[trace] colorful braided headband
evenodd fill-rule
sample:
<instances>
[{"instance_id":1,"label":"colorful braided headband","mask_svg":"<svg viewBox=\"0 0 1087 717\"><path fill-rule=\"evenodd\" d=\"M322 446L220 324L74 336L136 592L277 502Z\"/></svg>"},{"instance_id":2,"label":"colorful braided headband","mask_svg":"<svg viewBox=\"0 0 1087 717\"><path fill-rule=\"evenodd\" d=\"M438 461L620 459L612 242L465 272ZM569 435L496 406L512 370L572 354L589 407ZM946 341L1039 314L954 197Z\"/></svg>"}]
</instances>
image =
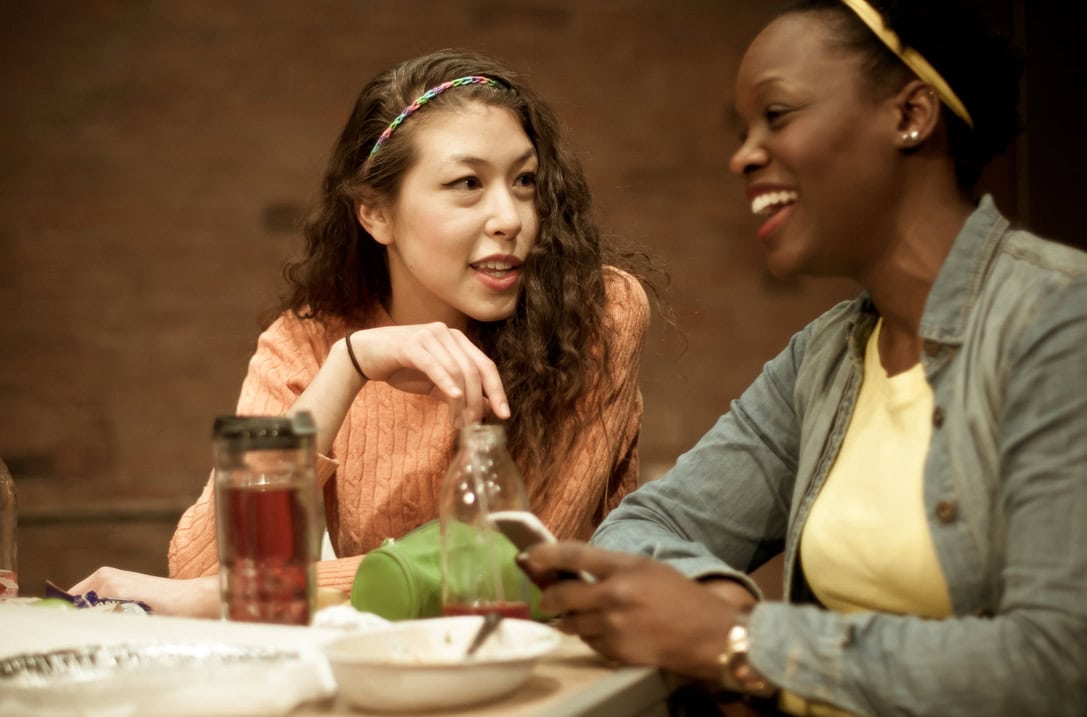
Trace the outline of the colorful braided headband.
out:
<instances>
[{"instance_id":1,"label":"colorful braided headband","mask_svg":"<svg viewBox=\"0 0 1087 717\"><path fill-rule=\"evenodd\" d=\"M941 75L922 55L912 48L904 46L897 34L887 26L879 12L864 0L842 0L843 4L849 7L891 51L895 53L919 78L932 87L941 101L969 126L973 128L973 121L965 106Z\"/></svg>"},{"instance_id":2,"label":"colorful braided headband","mask_svg":"<svg viewBox=\"0 0 1087 717\"><path fill-rule=\"evenodd\" d=\"M388 140L399 125L408 117L435 97L452 88L468 85L483 84L496 88L503 88L501 84L490 78L482 76L466 76L445 82L426 91L401 111L399 115L392 121L379 137L368 156L373 157Z\"/></svg>"}]
</instances>

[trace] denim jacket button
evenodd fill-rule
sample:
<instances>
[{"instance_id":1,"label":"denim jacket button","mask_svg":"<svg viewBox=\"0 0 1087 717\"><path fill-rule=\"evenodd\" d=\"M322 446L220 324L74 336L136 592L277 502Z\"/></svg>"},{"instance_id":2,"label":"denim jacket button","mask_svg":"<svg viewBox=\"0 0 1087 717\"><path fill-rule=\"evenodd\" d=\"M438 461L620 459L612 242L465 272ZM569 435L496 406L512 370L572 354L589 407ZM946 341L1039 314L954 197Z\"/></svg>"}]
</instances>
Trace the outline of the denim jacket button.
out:
<instances>
[{"instance_id":1,"label":"denim jacket button","mask_svg":"<svg viewBox=\"0 0 1087 717\"><path fill-rule=\"evenodd\" d=\"M935 517L941 522L947 524L952 522L957 518L958 510L957 502L951 501L941 501L935 505Z\"/></svg>"},{"instance_id":2,"label":"denim jacket button","mask_svg":"<svg viewBox=\"0 0 1087 717\"><path fill-rule=\"evenodd\" d=\"M925 339L921 348L927 357L933 358L937 357L941 352L941 345L936 341Z\"/></svg>"},{"instance_id":3,"label":"denim jacket button","mask_svg":"<svg viewBox=\"0 0 1087 717\"><path fill-rule=\"evenodd\" d=\"M943 409L938 406L933 410L932 420L933 424L937 429L943 426L945 415Z\"/></svg>"},{"instance_id":4,"label":"denim jacket button","mask_svg":"<svg viewBox=\"0 0 1087 717\"><path fill-rule=\"evenodd\" d=\"M974 613L978 617L988 619L995 617L995 613L992 609L986 608L980 608Z\"/></svg>"}]
</instances>

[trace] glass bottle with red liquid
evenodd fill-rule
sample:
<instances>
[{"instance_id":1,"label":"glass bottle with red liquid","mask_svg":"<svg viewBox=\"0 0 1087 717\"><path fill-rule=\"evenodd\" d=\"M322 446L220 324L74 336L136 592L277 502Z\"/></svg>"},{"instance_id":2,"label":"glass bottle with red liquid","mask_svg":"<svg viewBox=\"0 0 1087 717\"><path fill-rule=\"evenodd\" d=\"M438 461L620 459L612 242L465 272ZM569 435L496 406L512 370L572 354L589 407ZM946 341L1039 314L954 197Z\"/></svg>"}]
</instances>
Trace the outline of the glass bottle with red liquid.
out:
<instances>
[{"instance_id":1,"label":"glass bottle with red liquid","mask_svg":"<svg viewBox=\"0 0 1087 717\"><path fill-rule=\"evenodd\" d=\"M490 513L505 510L528 510L527 496L521 475L507 449L504 429L499 425L471 424L460 432L458 451L444 478L440 500L442 580L442 611L444 615L484 615L493 611L508 617L529 619L531 615L529 581L513 562L517 550L488 520Z\"/></svg>"},{"instance_id":2,"label":"glass bottle with red liquid","mask_svg":"<svg viewBox=\"0 0 1087 717\"><path fill-rule=\"evenodd\" d=\"M18 597L17 544L17 504L14 483L4 462L0 459L0 600Z\"/></svg>"},{"instance_id":3,"label":"glass bottle with red liquid","mask_svg":"<svg viewBox=\"0 0 1087 717\"><path fill-rule=\"evenodd\" d=\"M213 435L215 464L216 517L222 617L229 620L304 625L309 624L315 605L315 562L318 556L321 519L315 467L315 424L307 411L288 417L258 416L221 416L215 420Z\"/></svg>"}]
</instances>

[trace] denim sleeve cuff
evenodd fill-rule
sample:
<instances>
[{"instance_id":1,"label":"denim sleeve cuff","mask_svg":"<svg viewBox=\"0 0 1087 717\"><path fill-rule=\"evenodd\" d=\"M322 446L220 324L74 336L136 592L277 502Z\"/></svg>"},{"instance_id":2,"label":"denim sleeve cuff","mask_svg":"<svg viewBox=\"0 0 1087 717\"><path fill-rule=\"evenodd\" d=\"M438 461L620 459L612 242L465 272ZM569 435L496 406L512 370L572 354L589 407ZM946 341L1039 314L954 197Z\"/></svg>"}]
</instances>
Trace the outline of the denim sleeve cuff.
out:
<instances>
[{"instance_id":1,"label":"denim sleeve cuff","mask_svg":"<svg viewBox=\"0 0 1087 717\"><path fill-rule=\"evenodd\" d=\"M748 658L757 671L775 685L810 700L816 700L843 707L864 710L858 705L843 704L843 652L852 641L855 627L840 616L812 606L799 606L776 602L756 604L749 621L750 647Z\"/></svg>"}]
</instances>

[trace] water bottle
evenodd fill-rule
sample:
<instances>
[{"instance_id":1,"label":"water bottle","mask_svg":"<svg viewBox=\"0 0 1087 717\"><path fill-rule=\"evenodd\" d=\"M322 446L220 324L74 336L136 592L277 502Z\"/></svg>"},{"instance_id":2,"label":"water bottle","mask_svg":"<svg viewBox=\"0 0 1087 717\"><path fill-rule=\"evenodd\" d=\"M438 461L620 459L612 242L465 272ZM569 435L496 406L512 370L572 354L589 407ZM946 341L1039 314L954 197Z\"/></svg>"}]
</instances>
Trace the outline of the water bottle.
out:
<instances>
[{"instance_id":1,"label":"water bottle","mask_svg":"<svg viewBox=\"0 0 1087 717\"><path fill-rule=\"evenodd\" d=\"M513 562L517 551L489 520L490 513L509 510L528 510L527 496L520 472L507 451L505 433L501 425L472 424L462 429L457 453L444 478L440 499L442 582L442 613L448 616L499 613L507 617L530 618L531 596L527 579Z\"/></svg>"}]
</instances>

